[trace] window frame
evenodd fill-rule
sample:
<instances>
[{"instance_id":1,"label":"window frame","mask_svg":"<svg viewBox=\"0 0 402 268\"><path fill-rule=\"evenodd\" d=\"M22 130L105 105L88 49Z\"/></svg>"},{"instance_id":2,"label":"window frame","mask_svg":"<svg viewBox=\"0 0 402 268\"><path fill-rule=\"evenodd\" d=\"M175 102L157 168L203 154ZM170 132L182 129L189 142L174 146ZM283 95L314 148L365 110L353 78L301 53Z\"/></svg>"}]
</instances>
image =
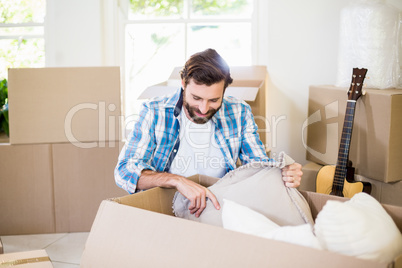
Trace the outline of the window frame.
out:
<instances>
[{"instance_id":1,"label":"window frame","mask_svg":"<svg viewBox=\"0 0 402 268\"><path fill-rule=\"evenodd\" d=\"M121 38L121 51L124 51L120 58L122 64L123 80L122 95L123 105L123 113L126 117L131 115L126 112L126 91L129 87L129 79L126 75L127 67L127 60L125 56L126 52L126 38L124 33L127 26L129 25L152 24L158 24L162 23L171 24L182 24L184 28L184 58L186 59L192 55L188 55L188 33L189 25L196 23L205 23L209 24L214 23L250 23L251 27L251 65L254 65L258 63L258 49L259 45L258 34L259 29L258 25L260 13L258 8L259 4L259 0L252 0L253 12L250 18L221 18L217 17L193 18L189 17L191 11L190 0L184 0L184 14L182 18L152 18L146 19L142 18L136 19L129 19L130 0L126 0L124 4L119 6L122 10L124 14L124 19L121 24L122 31ZM142 89L134 89L138 91Z\"/></svg>"},{"instance_id":2,"label":"window frame","mask_svg":"<svg viewBox=\"0 0 402 268\"><path fill-rule=\"evenodd\" d=\"M47 66L46 65L46 46L45 27L45 16L43 22L32 22L10 23L0 23L0 27L1 29L8 28L18 28L37 27L41 27L42 29L42 34L37 34L27 33L16 35L13 34L9 35L2 35L0 32L0 40L17 40L22 41L20 40L35 39L42 39L44 44L44 48L43 54L44 52L43 67ZM8 74L8 72L6 69L6 73ZM4 78L8 79L8 76Z\"/></svg>"}]
</instances>

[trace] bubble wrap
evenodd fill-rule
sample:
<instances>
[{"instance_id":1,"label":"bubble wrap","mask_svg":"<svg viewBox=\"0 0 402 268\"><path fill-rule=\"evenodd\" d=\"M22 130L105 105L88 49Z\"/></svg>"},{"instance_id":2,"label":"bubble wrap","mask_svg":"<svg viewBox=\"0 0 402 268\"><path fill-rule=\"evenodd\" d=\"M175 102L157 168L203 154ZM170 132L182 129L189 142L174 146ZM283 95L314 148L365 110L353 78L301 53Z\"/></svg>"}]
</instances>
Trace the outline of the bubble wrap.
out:
<instances>
[{"instance_id":1,"label":"bubble wrap","mask_svg":"<svg viewBox=\"0 0 402 268\"><path fill-rule=\"evenodd\" d=\"M336 85L342 87L349 87L353 68L368 68L367 76L364 84L366 88L373 88L382 89L400 87L400 71L399 55L401 47L400 34L400 12L397 8L390 6L379 0L355 0L341 11L340 22L340 38L338 60L338 69Z\"/></svg>"}]
</instances>

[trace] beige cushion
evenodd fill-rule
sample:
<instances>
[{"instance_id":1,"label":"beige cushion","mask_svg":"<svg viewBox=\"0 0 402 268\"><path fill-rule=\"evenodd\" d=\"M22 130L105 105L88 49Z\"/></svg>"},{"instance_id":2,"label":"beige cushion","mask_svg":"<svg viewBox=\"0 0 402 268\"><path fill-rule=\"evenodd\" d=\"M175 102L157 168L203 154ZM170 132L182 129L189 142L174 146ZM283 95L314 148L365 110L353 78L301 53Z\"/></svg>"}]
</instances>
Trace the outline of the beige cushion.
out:
<instances>
[{"instance_id":1,"label":"beige cushion","mask_svg":"<svg viewBox=\"0 0 402 268\"><path fill-rule=\"evenodd\" d=\"M277 160L273 163L259 162L250 163L235 170L227 174L216 183L208 188L217 198L222 207L224 198L235 202L258 212L267 217L280 226L287 225L299 225L307 223L313 224L311 213L307 202L297 189L286 187L282 179L281 170L284 166L292 163L295 161L283 153L280 153ZM175 216L218 226L222 226L222 209L216 210L211 201L207 200L207 206L198 219L188 211L190 201L177 191L173 200L173 208Z\"/></svg>"}]
</instances>

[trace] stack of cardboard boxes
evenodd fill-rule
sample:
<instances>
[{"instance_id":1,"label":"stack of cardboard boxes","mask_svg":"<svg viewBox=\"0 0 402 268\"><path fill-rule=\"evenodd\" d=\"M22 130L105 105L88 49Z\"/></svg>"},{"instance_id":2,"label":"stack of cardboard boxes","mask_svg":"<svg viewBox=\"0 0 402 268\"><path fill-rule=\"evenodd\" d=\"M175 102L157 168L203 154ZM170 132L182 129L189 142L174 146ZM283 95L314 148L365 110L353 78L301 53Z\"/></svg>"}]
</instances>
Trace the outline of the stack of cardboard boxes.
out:
<instances>
[{"instance_id":1,"label":"stack of cardboard boxes","mask_svg":"<svg viewBox=\"0 0 402 268\"><path fill-rule=\"evenodd\" d=\"M116 186L113 179L113 171L119 152L121 108L120 93L120 71L118 67L105 67L83 68L9 69L9 102L10 138L9 143L0 143L0 235L32 234L62 232L74 232L89 231L96 214L100 201L106 198L124 194L126 192Z\"/></svg>"},{"instance_id":2,"label":"stack of cardboard boxes","mask_svg":"<svg viewBox=\"0 0 402 268\"><path fill-rule=\"evenodd\" d=\"M402 206L402 172L400 168L402 161L402 89L392 89L380 90L362 88L366 93L357 100L355 112L349 158L355 168L355 180L369 182L372 186L371 195L382 203ZM301 187L302 190L315 191L317 173L323 165L335 165L337 160L339 144L342 131L346 108L348 88L341 88L333 86L311 86L309 90L309 102L308 119L305 124L307 133L306 144L307 153L306 157L310 162L303 167L304 174Z\"/></svg>"},{"instance_id":3,"label":"stack of cardboard boxes","mask_svg":"<svg viewBox=\"0 0 402 268\"><path fill-rule=\"evenodd\" d=\"M17 75L20 70L10 71L10 121L18 116L14 114L12 104L15 97L11 91L17 88L20 79L25 79L24 89L30 97L26 99L26 115L19 117L24 123L10 128L11 136L16 130L26 132L29 142L11 137L10 143L0 148L1 177L0 200L2 205L0 215L2 224L0 234L84 231L92 224L80 267L172 267L325 267L401 267L402 255L390 263L379 263L342 255L234 232L218 227L174 217L172 211L172 199L176 190L156 188L133 195L125 195L114 185L113 170L120 146L109 146L108 143L118 144L118 135L113 134L113 127L108 125L105 137L100 131L100 125L115 124L120 110L120 96L107 94L100 97L99 92L110 92L100 89L87 97L98 96L69 106L58 120L51 116L41 117L52 112L42 108L44 112L39 119L41 127L55 133L60 119L64 122L62 139L31 138L27 133L42 133L28 130L38 125L32 123L35 108L43 101L34 101L34 96L28 92L39 73ZM70 74L71 68L57 70L65 74L55 78L55 73L37 80L55 79L60 84L68 83L63 77L75 80L86 72L97 72L96 77L101 80L96 87L102 87L106 81L113 80L116 84L106 86L113 92L119 88L118 72L115 68L81 69L79 73ZM302 191L315 218L328 199L346 200L342 198ZM262 81L257 84L258 90L254 101L262 101L263 109L253 108L254 114L265 116L265 88L266 70L264 66ZM384 205L394 221L402 231L402 207ZM189 178L206 186L213 184L217 179L199 175ZM70 90L66 88L56 96L61 102L52 108L63 107L62 101L71 97ZM71 125L74 139L66 135L65 128ZM94 207L99 208L92 225ZM101 117L100 124L90 125ZM72 88L81 82L69 84ZM249 82L240 86L250 87ZM62 95L65 90L70 93ZM242 70L243 75L248 70ZM102 108L105 114L99 112ZM78 108L89 109L84 111Z\"/></svg>"}]
</instances>

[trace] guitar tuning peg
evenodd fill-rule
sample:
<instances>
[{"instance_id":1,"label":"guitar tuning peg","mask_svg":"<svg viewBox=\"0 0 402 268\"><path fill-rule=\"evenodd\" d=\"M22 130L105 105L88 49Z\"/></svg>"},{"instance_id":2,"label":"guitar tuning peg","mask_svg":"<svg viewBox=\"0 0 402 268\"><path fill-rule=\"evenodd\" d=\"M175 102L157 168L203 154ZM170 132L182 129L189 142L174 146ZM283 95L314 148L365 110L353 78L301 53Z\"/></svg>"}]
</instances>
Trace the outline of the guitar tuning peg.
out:
<instances>
[{"instance_id":1,"label":"guitar tuning peg","mask_svg":"<svg viewBox=\"0 0 402 268\"><path fill-rule=\"evenodd\" d=\"M362 93L363 96L367 95L366 94L366 90L363 90Z\"/></svg>"}]
</instances>

